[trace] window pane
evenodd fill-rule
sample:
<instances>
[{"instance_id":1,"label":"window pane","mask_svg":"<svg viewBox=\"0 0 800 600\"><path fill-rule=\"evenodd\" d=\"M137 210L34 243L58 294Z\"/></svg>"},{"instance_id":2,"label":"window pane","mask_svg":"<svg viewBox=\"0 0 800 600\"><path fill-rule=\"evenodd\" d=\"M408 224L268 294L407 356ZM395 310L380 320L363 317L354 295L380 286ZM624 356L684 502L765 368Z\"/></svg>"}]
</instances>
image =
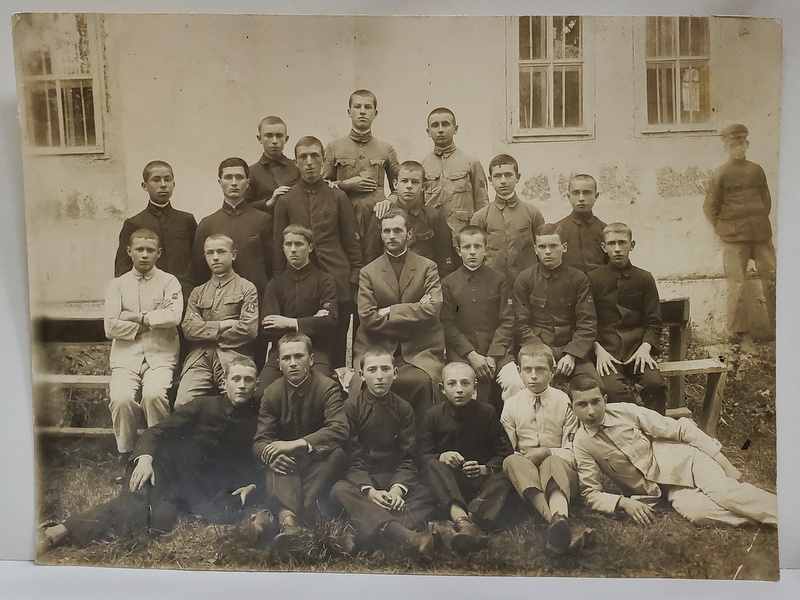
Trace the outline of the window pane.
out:
<instances>
[{"instance_id":1,"label":"window pane","mask_svg":"<svg viewBox=\"0 0 800 600\"><path fill-rule=\"evenodd\" d=\"M41 147L51 147L60 145L56 86L54 82L37 82L26 85L28 138L31 144Z\"/></svg>"},{"instance_id":2,"label":"window pane","mask_svg":"<svg viewBox=\"0 0 800 600\"><path fill-rule=\"evenodd\" d=\"M703 17L680 17L679 22L680 52L681 56L707 56L709 52L708 18Z\"/></svg>"},{"instance_id":3,"label":"window pane","mask_svg":"<svg viewBox=\"0 0 800 600\"><path fill-rule=\"evenodd\" d=\"M646 22L646 54L647 58L657 58L672 57L676 55L675 40L675 17L647 17Z\"/></svg>"},{"instance_id":4,"label":"window pane","mask_svg":"<svg viewBox=\"0 0 800 600\"><path fill-rule=\"evenodd\" d=\"M708 63L704 61L695 61L687 65L682 66L680 75L681 87L681 123L693 123L708 122L710 115Z\"/></svg>"},{"instance_id":5,"label":"window pane","mask_svg":"<svg viewBox=\"0 0 800 600\"><path fill-rule=\"evenodd\" d=\"M648 124L668 124L675 123L676 119L674 78L675 80L675 66L671 63L654 63L647 66L647 88Z\"/></svg>"},{"instance_id":6,"label":"window pane","mask_svg":"<svg viewBox=\"0 0 800 600\"><path fill-rule=\"evenodd\" d=\"M576 16L554 16L553 21L553 59L573 59L581 57L581 36L580 17Z\"/></svg>"},{"instance_id":7,"label":"window pane","mask_svg":"<svg viewBox=\"0 0 800 600\"><path fill-rule=\"evenodd\" d=\"M521 16L519 19L519 44L520 60L541 60L546 59L546 17L534 16Z\"/></svg>"},{"instance_id":8,"label":"window pane","mask_svg":"<svg viewBox=\"0 0 800 600\"><path fill-rule=\"evenodd\" d=\"M543 128L548 126L547 119L547 72L545 68L521 67L519 75L519 121L521 129Z\"/></svg>"},{"instance_id":9,"label":"window pane","mask_svg":"<svg viewBox=\"0 0 800 600\"><path fill-rule=\"evenodd\" d=\"M64 119L65 146L93 146L96 142L92 81L79 80L75 81L62 81L62 104Z\"/></svg>"},{"instance_id":10,"label":"window pane","mask_svg":"<svg viewBox=\"0 0 800 600\"><path fill-rule=\"evenodd\" d=\"M554 80L554 120L553 127L578 127L583 125L582 112L582 68L578 66L566 66L564 67L556 67L553 74Z\"/></svg>"}]
</instances>

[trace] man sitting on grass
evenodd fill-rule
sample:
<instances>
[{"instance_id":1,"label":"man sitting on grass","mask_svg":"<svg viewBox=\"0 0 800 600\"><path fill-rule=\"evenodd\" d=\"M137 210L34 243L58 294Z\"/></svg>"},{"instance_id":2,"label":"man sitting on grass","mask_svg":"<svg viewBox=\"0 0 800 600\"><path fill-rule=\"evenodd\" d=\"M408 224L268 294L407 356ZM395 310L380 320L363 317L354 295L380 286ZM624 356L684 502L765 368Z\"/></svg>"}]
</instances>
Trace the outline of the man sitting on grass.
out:
<instances>
[{"instance_id":1,"label":"man sitting on grass","mask_svg":"<svg viewBox=\"0 0 800 600\"><path fill-rule=\"evenodd\" d=\"M253 398L257 383L257 371L252 359L240 356L228 363L225 375L225 390L223 395L197 397L159 423L147 429L139 438L128 464L128 481L120 495L81 514L67 518L63 523L40 527L37 542L37 557L54 547L69 543L83 546L113 534L130 535L148 529L152 532L161 533L171 530L181 514L196 514L211 522L230 523L238 519L249 496L255 490L258 471L250 455L250 446L256 427L256 414Z\"/></svg>"},{"instance_id":2,"label":"man sitting on grass","mask_svg":"<svg viewBox=\"0 0 800 600\"><path fill-rule=\"evenodd\" d=\"M581 424L574 438L573 447L583 499L590 508L607 513L625 513L641 526L655 522L651 506L664 495L675 510L693 523L704 525L738 525L759 523L777 526L777 497L750 484L739 482L741 474L720 451L721 444L701 431L692 421L686 418L675 420L631 403L614 403L606 406L606 395L601 391L599 382L589 374L575 376L569 386L572 409ZM602 491L601 472L613 480L629 495L614 494Z\"/></svg>"}]
</instances>

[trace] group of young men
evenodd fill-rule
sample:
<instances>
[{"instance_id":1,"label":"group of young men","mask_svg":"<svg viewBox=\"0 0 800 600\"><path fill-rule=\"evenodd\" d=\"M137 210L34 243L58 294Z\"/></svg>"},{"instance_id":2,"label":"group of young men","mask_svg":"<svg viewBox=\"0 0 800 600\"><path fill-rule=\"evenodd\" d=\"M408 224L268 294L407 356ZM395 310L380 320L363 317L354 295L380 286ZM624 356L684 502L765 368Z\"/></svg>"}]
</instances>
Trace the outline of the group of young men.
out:
<instances>
[{"instance_id":1,"label":"group of young men","mask_svg":"<svg viewBox=\"0 0 800 600\"><path fill-rule=\"evenodd\" d=\"M269 508L276 522L258 512L248 523L256 537L273 537L277 548L291 548L318 518L344 513L353 529L341 546L349 552L390 540L429 557L441 543L462 555L487 545L487 531L504 525L516 502L531 507L548 522L546 553L557 557L582 546L581 529L569 525L570 504L580 493L591 509L625 513L642 525L653 521L652 504L665 496L683 516L698 523L777 523L775 495L738 481L740 474L720 452L720 445L688 420L666 418L666 386L656 364L661 330L659 299L653 275L629 262L636 242L625 223L605 224L593 215L598 183L588 174L573 175L568 185L572 212L557 223L546 224L539 210L514 192L520 176L517 160L503 153L489 162L489 180L496 196L490 203L482 164L455 147L456 117L448 108L433 109L426 126L435 148L425 160L400 162L391 146L371 136L378 103L372 92L360 89L349 97L350 134L327 145L308 135L296 142L294 163L282 153L289 134L279 117L263 118L257 132L265 154L253 165L231 157L218 166L223 208L199 221L170 205L175 179L169 164L154 160L143 171L148 208L125 222L105 305L106 334L112 340L110 406L126 486L117 499L42 530L42 549L70 541L82 544L115 531L143 528L165 531L186 511L219 522L233 522L249 504ZM354 375L345 391L336 370L345 365L351 326ZM603 492L600 472L617 482L629 496ZM725 192L714 215L725 219ZM178 383L171 414L173 379Z\"/></svg>"}]
</instances>

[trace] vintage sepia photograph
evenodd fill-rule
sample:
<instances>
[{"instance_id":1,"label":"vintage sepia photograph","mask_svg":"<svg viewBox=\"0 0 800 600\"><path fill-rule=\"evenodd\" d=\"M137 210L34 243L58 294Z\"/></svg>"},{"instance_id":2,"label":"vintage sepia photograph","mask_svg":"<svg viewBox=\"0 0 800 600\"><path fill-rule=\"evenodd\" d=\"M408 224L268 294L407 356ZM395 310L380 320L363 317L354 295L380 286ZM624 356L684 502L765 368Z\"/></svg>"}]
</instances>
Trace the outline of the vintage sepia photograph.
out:
<instances>
[{"instance_id":1,"label":"vintage sepia photograph","mask_svg":"<svg viewBox=\"0 0 800 600\"><path fill-rule=\"evenodd\" d=\"M166 14L20 13L12 24L22 149L32 341L38 564L213 570L576 577L778 580L779 571L776 483L776 250L783 30L779 20L728 16L311 16Z\"/></svg>"}]
</instances>

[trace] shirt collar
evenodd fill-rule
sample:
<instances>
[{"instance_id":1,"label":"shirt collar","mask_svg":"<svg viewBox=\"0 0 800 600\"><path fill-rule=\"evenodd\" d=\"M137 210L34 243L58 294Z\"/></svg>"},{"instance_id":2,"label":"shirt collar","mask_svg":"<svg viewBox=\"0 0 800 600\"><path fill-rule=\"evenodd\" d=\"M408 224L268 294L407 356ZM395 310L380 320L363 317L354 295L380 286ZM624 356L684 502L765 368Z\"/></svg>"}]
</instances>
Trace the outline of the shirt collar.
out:
<instances>
[{"instance_id":1,"label":"shirt collar","mask_svg":"<svg viewBox=\"0 0 800 600\"><path fill-rule=\"evenodd\" d=\"M219 276L213 273L209 281L216 287L219 288L225 286L233 280L235 276L235 272L232 270L225 275Z\"/></svg>"},{"instance_id":2,"label":"shirt collar","mask_svg":"<svg viewBox=\"0 0 800 600\"><path fill-rule=\"evenodd\" d=\"M578 225L584 224L589 225L593 224L596 218L592 213L586 218L581 218L576 215L574 211L569 214L569 217L574 223Z\"/></svg>"},{"instance_id":3,"label":"shirt collar","mask_svg":"<svg viewBox=\"0 0 800 600\"><path fill-rule=\"evenodd\" d=\"M584 425L582 425L588 434L593 437L601 430L618 426L625 423L625 420L614 414L614 410L612 407L609 412L609 406L606 404L606 412L602 424L596 427L591 427Z\"/></svg>"},{"instance_id":4,"label":"shirt collar","mask_svg":"<svg viewBox=\"0 0 800 600\"><path fill-rule=\"evenodd\" d=\"M291 277L296 280L302 279L306 277L311 272L312 267L310 260L300 268L296 268L291 265L287 263L287 268L285 272Z\"/></svg>"},{"instance_id":5,"label":"shirt collar","mask_svg":"<svg viewBox=\"0 0 800 600\"><path fill-rule=\"evenodd\" d=\"M535 406L537 396L539 401L543 407L546 407L549 401L549 392L551 388L549 386L539 394L535 394L528 389L527 388L524 390L527 394L529 401Z\"/></svg>"},{"instance_id":6,"label":"shirt collar","mask_svg":"<svg viewBox=\"0 0 800 600\"><path fill-rule=\"evenodd\" d=\"M324 179L322 178L317 182L313 184L310 184L301 178L299 182L300 187L307 193L315 192L319 191L322 187L327 185Z\"/></svg>"},{"instance_id":7,"label":"shirt collar","mask_svg":"<svg viewBox=\"0 0 800 600\"><path fill-rule=\"evenodd\" d=\"M633 264L629 261L625 267L620 268L610 261L604 266L618 279L622 277L629 277L633 269Z\"/></svg>"},{"instance_id":8,"label":"shirt collar","mask_svg":"<svg viewBox=\"0 0 800 600\"><path fill-rule=\"evenodd\" d=\"M132 268L132 272L137 281L150 281L155 275L157 271L157 267L154 266L146 275L144 275L134 268Z\"/></svg>"},{"instance_id":9,"label":"shirt collar","mask_svg":"<svg viewBox=\"0 0 800 600\"><path fill-rule=\"evenodd\" d=\"M278 163L282 165L285 165L290 162L288 158L283 154L278 157L274 159L268 157L266 153L263 153L259 161L262 165L266 166L273 163Z\"/></svg>"},{"instance_id":10,"label":"shirt collar","mask_svg":"<svg viewBox=\"0 0 800 600\"><path fill-rule=\"evenodd\" d=\"M408 212L409 212L417 216L421 213L424 206L424 201L418 202L415 208L408 208L403 199L399 197L396 204Z\"/></svg>"},{"instance_id":11,"label":"shirt collar","mask_svg":"<svg viewBox=\"0 0 800 600\"><path fill-rule=\"evenodd\" d=\"M464 278L468 280L473 277L477 278L484 270L484 264L482 264L475 269L471 269L464 264L459 270Z\"/></svg>"},{"instance_id":12,"label":"shirt collar","mask_svg":"<svg viewBox=\"0 0 800 600\"><path fill-rule=\"evenodd\" d=\"M147 207L150 212L158 216L163 212L167 211L171 205L169 200L163 205L159 205L150 200Z\"/></svg>"},{"instance_id":13,"label":"shirt collar","mask_svg":"<svg viewBox=\"0 0 800 600\"><path fill-rule=\"evenodd\" d=\"M454 142L447 147L441 148L434 146L433 153L437 156L447 158L453 154L456 150L456 146Z\"/></svg>"},{"instance_id":14,"label":"shirt collar","mask_svg":"<svg viewBox=\"0 0 800 600\"><path fill-rule=\"evenodd\" d=\"M286 380L287 390L289 394L294 392L302 396L306 394L307 388L310 386L309 381L311 374L310 369L306 376L300 383L296 385L291 383L287 378Z\"/></svg>"},{"instance_id":15,"label":"shirt collar","mask_svg":"<svg viewBox=\"0 0 800 600\"><path fill-rule=\"evenodd\" d=\"M364 133L360 133L351 128L349 136L354 142L359 143L365 144L369 142L372 138L372 134L371 130Z\"/></svg>"},{"instance_id":16,"label":"shirt collar","mask_svg":"<svg viewBox=\"0 0 800 600\"><path fill-rule=\"evenodd\" d=\"M408 251L408 247L406 247L403 251L403 252L397 255L395 255L387 251L386 250L386 254L389 259L390 260L394 260L399 261L404 260L405 257Z\"/></svg>"},{"instance_id":17,"label":"shirt collar","mask_svg":"<svg viewBox=\"0 0 800 600\"><path fill-rule=\"evenodd\" d=\"M564 269L564 265L563 261L557 266L551 269L545 266L541 263L539 263L539 271L543 277L548 278L552 276L555 278L559 278Z\"/></svg>"},{"instance_id":18,"label":"shirt collar","mask_svg":"<svg viewBox=\"0 0 800 600\"><path fill-rule=\"evenodd\" d=\"M222 208L226 213L230 214L234 213L238 216L242 214L248 207L248 203L242 198L239 203L234 206L227 201L227 199L224 199Z\"/></svg>"},{"instance_id":19,"label":"shirt collar","mask_svg":"<svg viewBox=\"0 0 800 600\"><path fill-rule=\"evenodd\" d=\"M453 405L450 401L446 400L445 412L458 420L462 420L466 417L468 413L472 411L473 404L478 401L474 399L462 407L457 407Z\"/></svg>"},{"instance_id":20,"label":"shirt collar","mask_svg":"<svg viewBox=\"0 0 800 600\"><path fill-rule=\"evenodd\" d=\"M511 208L515 207L519 202L519 198L516 193L513 193L510 198L504 199L497 195L495 197L495 202L501 210L507 206Z\"/></svg>"},{"instance_id":21,"label":"shirt collar","mask_svg":"<svg viewBox=\"0 0 800 600\"><path fill-rule=\"evenodd\" d=\"M379 397L375 395L365 386L364 391L364 399L370 404L378 403L382 404L386 404L390 400L391 396L391 390L387 391L384 395Z\"/></svg>"}]
</instances>

